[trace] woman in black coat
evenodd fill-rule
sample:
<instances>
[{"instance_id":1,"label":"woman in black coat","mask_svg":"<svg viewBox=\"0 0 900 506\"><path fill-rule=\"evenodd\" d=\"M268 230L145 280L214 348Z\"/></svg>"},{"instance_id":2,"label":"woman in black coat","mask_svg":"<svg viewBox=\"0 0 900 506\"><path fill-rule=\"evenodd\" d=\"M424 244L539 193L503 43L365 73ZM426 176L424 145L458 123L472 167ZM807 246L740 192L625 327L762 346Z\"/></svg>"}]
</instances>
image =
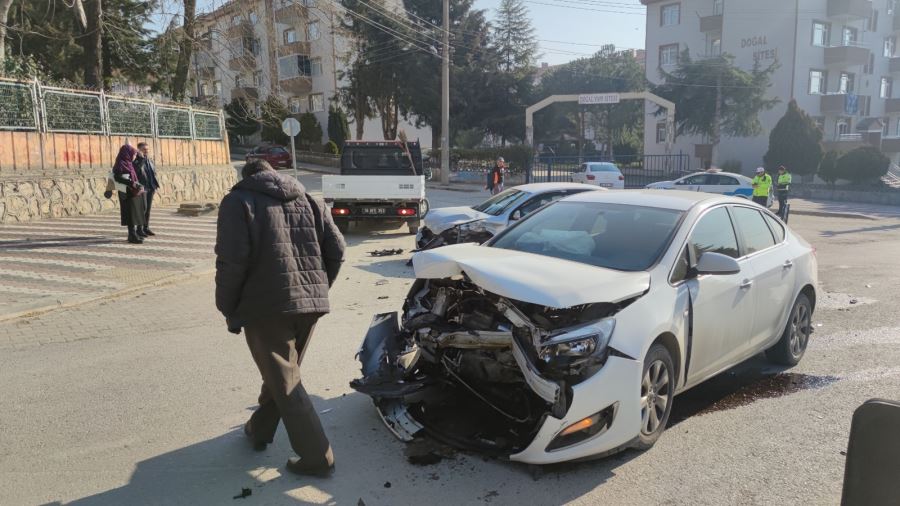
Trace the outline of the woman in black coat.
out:
<instances>
[{"instance_id":1,"label":"woman in black coat","mask_svg":"<svg viewBox=\"0 0 900 506\"><path fill-rule=\"evenodd\" d=\"M132 162L137 156L137 149L127 144L121 147L113 167L113 173L116 183L124 185L126 192L118 191L122 226L128 227L128 242L134 244L141 244L143 240L143 231L145 224L146 204L144 198L144 191Z\"/></svg>"}]
</instances>

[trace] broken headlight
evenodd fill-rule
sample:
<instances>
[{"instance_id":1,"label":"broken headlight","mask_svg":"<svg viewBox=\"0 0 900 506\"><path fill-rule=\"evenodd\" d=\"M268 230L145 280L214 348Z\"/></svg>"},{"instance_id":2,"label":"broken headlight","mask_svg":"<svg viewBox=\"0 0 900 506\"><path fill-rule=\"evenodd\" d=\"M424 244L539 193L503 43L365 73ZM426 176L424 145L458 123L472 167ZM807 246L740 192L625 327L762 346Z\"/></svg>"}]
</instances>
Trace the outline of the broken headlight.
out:
<instances>
[{"instance_id":1,"label":"broken headlight","mask_svg":"<svg viewBox=\"0 0 900 506\"><path fill-rule=\"evenodd\" d=\"M556 369L567 369L589 362L596 362L605 356L606 349L615 327L615 318L607 318L553 337L543 343L539 355L540 359L550 367Z\"/></svg>"}]
</instances>

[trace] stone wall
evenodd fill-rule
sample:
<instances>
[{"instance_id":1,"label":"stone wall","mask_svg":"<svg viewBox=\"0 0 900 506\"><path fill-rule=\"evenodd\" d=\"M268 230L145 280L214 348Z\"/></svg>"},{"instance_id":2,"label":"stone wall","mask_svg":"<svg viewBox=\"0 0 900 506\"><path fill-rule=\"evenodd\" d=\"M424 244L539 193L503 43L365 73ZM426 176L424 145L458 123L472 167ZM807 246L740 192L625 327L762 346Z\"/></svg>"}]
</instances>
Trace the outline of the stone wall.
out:
<instances>
[{"instance_id":1,"label":"stone wall","mask_svg":"<svg viewBox=\"0 0 900 506\"><path fill-rule=\"evenodd\" d=\"M78 175L13 176L0 178L0 224L20 222L40 219L92 214L117 208L118 200L114 195L112 199L105 199L103 195L106 188L106 179L109 169L80 170ZM153 201L163 205L194 201L219 201L237 181L236 171L230 166L159 167L158 172L161 188Z\"/></svg>"},{"instance_id":2,"label":"stone wall","mask_svg":"<svg viewBox=\"0 0 900 506\"><path fill-rule=\"evenodd\" d=\"M793 185L791 189L792 196L811 199L873 204L900 206L900 190L884 188L867 190L859 189L849 189L838 186L833 189L827 187L817 186L805 186Z\"/></svg>"}]
</instances>

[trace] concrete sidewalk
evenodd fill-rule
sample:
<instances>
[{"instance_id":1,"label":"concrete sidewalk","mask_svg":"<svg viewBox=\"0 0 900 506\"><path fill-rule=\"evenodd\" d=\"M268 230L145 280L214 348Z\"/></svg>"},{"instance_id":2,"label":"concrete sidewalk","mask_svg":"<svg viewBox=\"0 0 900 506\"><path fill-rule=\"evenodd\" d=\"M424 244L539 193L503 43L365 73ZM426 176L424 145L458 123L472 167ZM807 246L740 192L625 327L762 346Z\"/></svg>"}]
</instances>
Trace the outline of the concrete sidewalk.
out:
<instances>
[{"instance_id":1,"label":"concrete sidewalk","mask_svg":"<svg viewBox=\"0 0 900 506\"><path fill-rule=\"evenodd\" d=\"M869 204L793 198L790 199L791 215L802 215L830 217L857 218L875 220L889 218L900 218L900 207L874 204ZM772 208L777 210L777 201Z\"/></svg>"}]
</instances>

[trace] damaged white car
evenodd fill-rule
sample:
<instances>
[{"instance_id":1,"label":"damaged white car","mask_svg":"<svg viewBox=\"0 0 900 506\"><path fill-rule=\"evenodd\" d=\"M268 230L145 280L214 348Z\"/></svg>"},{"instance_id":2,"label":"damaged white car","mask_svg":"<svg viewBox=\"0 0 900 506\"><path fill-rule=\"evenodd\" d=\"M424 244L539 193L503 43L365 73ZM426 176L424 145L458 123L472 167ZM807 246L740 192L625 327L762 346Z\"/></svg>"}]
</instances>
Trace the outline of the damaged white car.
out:
<instances>
[{"instance_id":1,"label":"damaged white car","mask_svg":"<svg viewBox=\"0 0 900 506\"><path fill-rule=\"evenodd\" d=\"M628 447L649 448L661 436L672 408L674 396L763 351L778 364L795 365L805 353L816 297L817 265L813 249L772 214L741 199L693 192L645 191L581 193L547 206L482 246L463 244L418 253L413 259L417 278L400 313L377 314L359 352L363 376L351 386L372 397L386 425L401 439L409 441L421 432L451 444L535 465L602 456Z\"/></svg>"},{"instance_id":2,"label":"damaged white car","mask_svg":"<svg viewBox=\"0 0 900 506\"><path fill-rule=\"evenodd\" d=\"M483 243L501 231L549 203L585 191L605 190L605 188L578 183L531 183L510 188L475 206L446 207L431 210L425 217L423 225L417 233L416 244L419 250L431 249L449 244L468 243Z\"/></svg>"}]
</instances>

